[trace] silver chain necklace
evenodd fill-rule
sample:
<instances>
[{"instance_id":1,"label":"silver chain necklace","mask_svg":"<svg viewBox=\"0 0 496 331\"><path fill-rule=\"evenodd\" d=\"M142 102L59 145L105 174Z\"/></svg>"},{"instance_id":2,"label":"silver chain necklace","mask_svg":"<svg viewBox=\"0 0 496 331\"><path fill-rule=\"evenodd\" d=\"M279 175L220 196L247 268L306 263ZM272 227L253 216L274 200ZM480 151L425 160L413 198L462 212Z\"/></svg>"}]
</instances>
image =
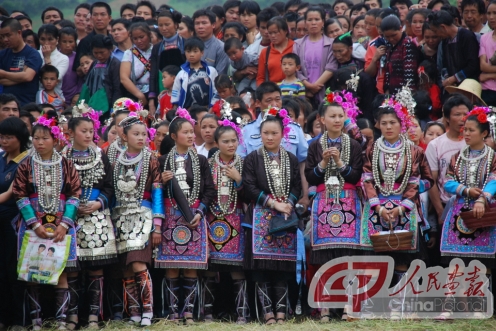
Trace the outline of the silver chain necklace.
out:
<instances>
[{"instance_id":1,"label":"silver chain necklace","mask_svg":"<svg viewBox=\"0 0 496 331\"><path fill-rule=\"evenodd\" d=\"M339 198L344 186L345 180L337 170L337 166L333 158L331 158L325 170L325 178L324 176L327 197L332 194L334 197L334 202L339 204ZM340 157L344 164L349 164L350 156L350 137L346 134L341 134L341 150ZM328 149L328 135L326 131L320 139L320 143L322 147L323 152Z\"/></svg>"},{"instance_id":2,"label":"silver chain necklace","mask_svg":"<svg viewBox=\"0 0 496 331\"><path fill-rule=\"evenodd\" d=\"M59 211L60 199L60 195L62 187L62 157L54 149L50 161L44 161L38 152L35 151L33 156L34 166L34 181L36 184L36 188L38 192L38 201L43 210L47 213L51 214L55 214Z\"/></svg>"}]
</instances>

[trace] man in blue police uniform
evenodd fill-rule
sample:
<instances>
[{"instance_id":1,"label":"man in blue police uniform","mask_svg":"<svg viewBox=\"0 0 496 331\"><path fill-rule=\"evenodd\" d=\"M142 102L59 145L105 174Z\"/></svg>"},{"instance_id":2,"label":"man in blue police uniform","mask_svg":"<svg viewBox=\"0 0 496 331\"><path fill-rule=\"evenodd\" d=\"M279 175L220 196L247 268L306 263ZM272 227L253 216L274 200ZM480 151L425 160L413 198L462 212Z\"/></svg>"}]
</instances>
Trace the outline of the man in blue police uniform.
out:
<instances>
[{"instance_id":1,"label":"man in blue police uniform","mask_svg":"<svg viewBox=\"0 0 496 331\"><path fill-rule=\"evenodd\" d=\"M263 111L273 107L282 108L282 96L280 88L274 82L264 82L257 88L255 93L256 97L256 107L262 110L256 120L249 123L243 129L243 143L239 145L237 153L243 158L253 151L259 149L262 145L260 129L263 116ZM287 151L295 155L300 163L300 172L302 176L303 194L300 202L306 209L309 205L308 194L308 185L304 173L304 164L307 156L308 144L304 136L303 129L296 123L292 122L289 124L290 130L288 139L283 138L282 145Z\"/></svg>"},{"instance_id":2,"label":"man in blue police uniform","mask_svg":"<svg viewBox=\"0 0 496 331\"><path fill-rule=\"evenodd\" d=\"M256 107L262 110L256 120L249 123L243 129L243 143L239 145L237 153L244 158L253 151L259 149L262 145L260 130L260 128L263 116L263 111L271 107L282 108L282 97L280 88L274 82L263 82L257 89L255 93L256 97ZM305 161L307 156L308 144L304 136L303 131L299 125L293 122L288 125L291 129L289 136L289 141L283 138L282 146L288 151L294 154L298 159L300 163Z\"/></svg>"}]
</instances>

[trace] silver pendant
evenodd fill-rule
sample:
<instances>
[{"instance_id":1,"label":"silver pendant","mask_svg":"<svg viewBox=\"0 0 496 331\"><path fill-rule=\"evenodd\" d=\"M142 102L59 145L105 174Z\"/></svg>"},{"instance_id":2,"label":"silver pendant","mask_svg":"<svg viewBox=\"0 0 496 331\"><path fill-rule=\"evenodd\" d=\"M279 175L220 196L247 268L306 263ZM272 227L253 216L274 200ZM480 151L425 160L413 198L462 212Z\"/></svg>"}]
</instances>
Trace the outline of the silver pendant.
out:
<instances>
[{"instance_id":1,"label":"silver pendant","mask_svg":"<svg viewBox=\"0 0 496 331\"><path fill-rule=\"evenodd\" d=\"M326 182L326 185L333 186L339 186L340 183L338 177L336 176L330 176Z\"/></svg>"}]
</instances>

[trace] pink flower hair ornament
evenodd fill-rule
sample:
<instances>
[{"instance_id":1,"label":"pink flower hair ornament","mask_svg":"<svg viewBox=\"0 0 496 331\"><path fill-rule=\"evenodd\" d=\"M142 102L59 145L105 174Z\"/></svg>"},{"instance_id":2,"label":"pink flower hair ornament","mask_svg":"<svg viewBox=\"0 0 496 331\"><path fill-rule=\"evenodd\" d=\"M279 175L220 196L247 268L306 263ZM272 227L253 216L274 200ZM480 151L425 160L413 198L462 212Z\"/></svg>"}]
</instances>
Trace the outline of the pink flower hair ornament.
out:
<instances>
[{"instance_id":1,"label":"pink flower hair ornament","mask_svg":"<svg viewBox=\"0 0 496 331\"><path fill-rule=\"evenodd\" d=\"M37 121L33 123L33 126L44 126L50 129L50 133L54 139L58 140L64 144L67 144L67 141L63 132L59 127L55 118L48 119L46 114L40 116Z\"/></svg>"},{"instance_id":2,"label":"pink flower hair ornament","mask_svg":"<svg viewBox=\"0 0 496 331\"><path fill-rule=\"evenodd\" d=\"M402 127L401 131L403 134L407 132L410 127L414 125L412 120L413 120L415 116L415 112L416 102L413 97L411 89L408 87L410 82L409 80L406 85L402 87L402 89L396 93L396 95L384 100L383 105L382 103L381 108L388 107L392 108L396 113L397 117L400 119Z\"/></svg>"},{"instance_id":3,"label":"pink flower hair ornament","mask_svg":"<svg viewBox=\"0 0 496 331\"><path fill-rule=\"evenodd\" d=\"M101 127L100 118L102 114L102 112L96 111L95 110L84 103L85 100L81 100L81 102L77 105L73 107L72 114L74 118L79 117L83 117L88 118L93 121L94 127L94 132L95 132L93 141L96 143L99 141L99 137L98 133Z\"/></svg>"},{"instance_id":4,"label":"pink flower hair ornament","mask_svg":"<svg viewBox=\"0 0 496 331\"><path fill-rule=\"evenodd\" d=\"M172 124L172 122L178 118L182 118L188 120L186 121L190 122L193 127L195 126L196 122L191 116L187 110L181 107L178 107L176 111L176 115L175 116L172 120L170 124L171 126Z\"/></svg>"},{"instance_id":5,"label":"pink flower hair ornament","mask_svg":"<svg viewBox=\"0 0 496 331\"><path fill-rule=\"evenodd\" d=\"M149 142L154 140L155 134L156 136L156 131L158 131L154 128L149 128L148 131L149 138Z\"/></svg>"},{"instance_id":6,"label":"pink flower hair ornament","mask_svg":"<svg viewBox=\"0 0 496 331\"><path fill-rule=\"evenodd\" d=\"M272 107L264 111L265 114L262 120L262 123L266 120L268 116L271 116L278 117L282 120L283 128L283 137L287 140L289 140L289 134L291 130L289 126L290 122L291 124L291 119L287 110L285 109L280 109L276 107Z\"/></svg>"},{"instance_id":7,"label":"pink flower hair ornament","mask_svg":"<svg viewBox=\"0 0 496 331\"><path fill-rule=\"evenodd\" d=\"M328 88L326 91L326 96L324 99L324 104L329 105L332 103L336 103L343 107L345 113L352 123L356 123L356 118L357 120L358 115L362 113L357 105L358 101L357 98L354 98L352 93L346 90L340 91L332 91Z\"/></svg>"},{"instance_id":8,"label":"pink flower hair ornament","mask_svg":"<svg viewBox=\"0 0 496 331\"><path fill-rule=\"evenodd\" d=\"M407 108L394 99L394 95L391 98L385 99L383 103L380 107L381 108L389 108L387 107L394 109L395 112L401 123L401 133L404 135L413 124L412 120L413 116L409 113Z\"/></svg>"},{"instance_id":9,"label":"pink flower hair ornament","mask_svg":"<svg viewBox=\"0 0 496 331\"><path fill-rule=\"evenodd\" d=\"M241 129L234 123L227 119L223 119L218 121L219 126L228 126L232 127L235 131L239 141L241 143L243 142Z\"/></svg>"}]
</instances>

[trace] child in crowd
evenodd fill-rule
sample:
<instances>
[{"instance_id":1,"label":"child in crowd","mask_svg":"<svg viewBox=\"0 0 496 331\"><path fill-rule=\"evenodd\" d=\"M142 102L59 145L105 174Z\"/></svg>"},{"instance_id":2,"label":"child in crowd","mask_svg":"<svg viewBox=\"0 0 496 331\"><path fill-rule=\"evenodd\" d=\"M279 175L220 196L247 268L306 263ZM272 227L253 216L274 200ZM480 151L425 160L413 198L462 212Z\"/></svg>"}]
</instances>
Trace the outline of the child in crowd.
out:
<instances>
[{"instance_id":1,"label":"child in crowd","mask_svg":"<svg viewBox=\"0 0 496 331\"><path fill-rule=\"evenodd\" d=\"M87 78L86 77L94 61L94 59L93 55L89 54L85 54L81 56L80 63L81 73L83 74L83 78Z\"/></svg>"},{"instance_id":2,"label":"child in crowd","mask_svg":"<svg viewBox=\"0 0 496 331\"><path fill-rule=\"evenodd\" d=\"M218 74L215 68L207 65L207 63L201 60L204 53L205 45L199 38L193 37L186 41L184 46L186 58L186 63L181 66L181 70L176 77L173 86L171 102L176 105L187 109L195 104L198 105L211 107L217 101L218 97L216 89L213 83Z\"/></svg>"},{"instance_id":3,"label":"child in crowd","mask_svg":"<svg viewBox=\"0 0 496 331\"><path fill-rule=\"evenodd\" d=\"M240 40L243 44L243 46L246 46L246 30L243 25L239 22L229 22L224 25L222 29L223 31L223 41L226 43L228 39L232 38L236 38Z\"/></svg>"},{"instance_id":4,"label":"child in crowd","mask_svg":"<svg viewBox=\"0 0 496 331\"><path fill-rule=\"evenodd\" d=\"M70 106L71 108L77 105L78 99L79 101L80 94L78 93L76 94L72 97Z\"/></svg>"},{"instance_id":5,"label":"child in crowd","mask_svg":"<svg viewBox=\"0 0 496 331\"><path fill-rule=\"evenodd\" d=\"M59 81L59 72L57 68L51 65L44 65L40 70L40 79L43 89L39 90L36 96L36 102L39 104L52 104L56 111L61 112L65 107L65 99L55 91L55 89Z\"/></svg>"},{"instance_id":6,"label":"child in crowd","mask_svg":"<svg viewBox=\"0 0 496 331\"><path fill-rule=\"evenodd\" d=\"M71 27L67 27L59 30L59 50L62 54L66 55L69 59L69 68L72 68L76 55L75 50L77 46L77 34L75 30ZM64 97L66 101L66 106L71 106L73 97L78 94L81 90L83 82L83 79L79 77L75 71L68 70L64 76L62 80L62 90Z\"/></svg>"},{"instance_id":7,"label":"child in crowd","mask_svg":"<svg viewBox=\"0 0 496 331\"><path fill-rule=\"evenodd\" d=\"M286 77L283 81L279 82L278 85L281 89L283 96L293 96L301 98L305 98L305 87L301 81L297 78L296 74L299 69L300 71L301 62L299 56L293 53L290 53L283 56L281 62L282 70Z\"/></svg>"},{"instance_id":8,"label":"child in crowd","mask_svg":"<svg viewBox=\"0 0 496 331\"><path fill-rule=\"evenodd\" d=\"M203 118L208 112L208 111L207 107L196 105L194 105L188 109L189 112L191 117L195 122L194 126L195 142L195 148L197 148L204 143L204 142L201 135L201 125L200 125Z\"/></svg>"},{"instance_id":9,"label":"child in crowd","mask_svg":"<svg viewBox=\"0 0 496 331\"><path fill-rule=\"evenodd\" d=\"M423 90L429 93L432 104L431 119L437 119L441 117L442 106L441 99L441 91L440 87L436 84L437 76L437 70L436 66L430 60L425 60L420 63L418 68L419 82L419 90Z\"/></svg>"},{"instance_id":10,"label":"child in crowd","mask_svg":"<svg viewBox=\"0 0 496 331\"><path fill-rule=\"evenodd\" d=\"M236 95L236 91L233 85L232 79L227 75L223 74L221 74L215 78L214 83L218 95L220 99L224 99L224 100L228 98Z\"/></svg>"},{"instance_id":11,"label":"child in crowd","mask_svg":"<svg viewBox=\"0 0 496 331\"><path fill-rule=\"evenodd\" d=\"M246 52L242 42L237 38L234 37L227 40L224 45L224 50L228 56L234 69L238 70L242 70L250 66L258 67L258 60L259 54L255 54ZM242 90L247 87L256 88L256 77L252 79L248 77L243 78L237 86L238 90Z\"/></svg>"},{"instance_id":12,"label":"child in crowd","mask_svg":"<svg viewBox=\"0 0 496 331\"><path fill-rule=\"evenodd\" d=\"M238 96L231 96L225 99L230 105L232 109L237 108L245 108L246 110L246 105L242 98Z\"/></svg>"},{"instance_id":13,"label":"child in crowd","mask_svg":"<svg viewBox=\"0 0 496 331\"><path fill-rule=\"evenodd\" d=\"M256 100L255 97L255 93L254 89L250 88L247 88L243 90L240 90L239 95L245 103L247 109L251 112L253 117L256 118L255 107Z\"/></svg>"},{"instance_id":14,"label":"child in crowd","mask_svg":"<svg viewBox=\"0 0 496 331\"><path fill-rule=\"evenodd\" d=\"M301 128L304 128L306 125L307 118L314 110L310 102L308 101L304 98L293 98L299 103L300 109L300 113L295 122L299 124Z\"/></svg>"},{"instance_id":15,"label":"child in crowd","mask_svg":"<svg viewBox=\"0 0 496 331\"><path fill-rule=\"evenodd\" d=\"M313 138L314 138L320 135L322 130L321 127L320 120L320 116L318 115L318 111L314 111L308 116L306 124L306 132Z\"/></svg>"},{"instance_id":16,"label":"child in crowd","mask_svg":"<svg viewBox=\"0 0 496 331\"><path fill-rule=\"evenodd\" d=\"M171 102L172 93L171 93L174 83L175 79L177 75L181 70L178 66L172 65L167 65L162 71L162 83L165 89L159 94L158 99L159 106L155 115L160 119L164 121L166 113L170 110L174 108Z\"/></svg>"},{"instance_id":17,"label":"child in crowd","mask_svg":"<svg viewBox=\"0 0 496 331\"><path fill-rule=\"evenodd\" d=\"M92 44L92 53L95 59L88 73L80 94L80 99L85 101L89 106L103 114L99 119L103 121L110 117L110 109L116 100L122 97L120 77L120 61L115 57L111 55L114 47L112 40L109 36L105 36L98 34L93 37Z\"/></svg>"},{"instance_id":18,"label":"child in crowd","mask_svg":"<svg viewBox=\"0 0 496 331\"><path fill-rule=\"evenodd\" d=\"M442 135L446 132L446 128L445 127L442 123L433 121L428 123L427 123L424 130L424 141L426 145L426 146L433 140L438 137Z\"/></svg>"},{"instance_id":19,"label":"child in crowd","mask_svg":"<svg viewBox=\"0 0 496 331\"><path fill-rule=\"evenodd\" d=\"M253 121L253 116L249 110L241 107L237 108L233 107L233 112L235 112L239 114L241 116L242 120L241 126L243 126Z\"/></svg>"}]
</instances>

